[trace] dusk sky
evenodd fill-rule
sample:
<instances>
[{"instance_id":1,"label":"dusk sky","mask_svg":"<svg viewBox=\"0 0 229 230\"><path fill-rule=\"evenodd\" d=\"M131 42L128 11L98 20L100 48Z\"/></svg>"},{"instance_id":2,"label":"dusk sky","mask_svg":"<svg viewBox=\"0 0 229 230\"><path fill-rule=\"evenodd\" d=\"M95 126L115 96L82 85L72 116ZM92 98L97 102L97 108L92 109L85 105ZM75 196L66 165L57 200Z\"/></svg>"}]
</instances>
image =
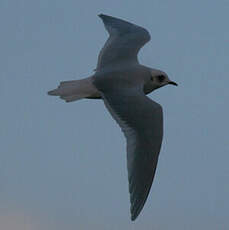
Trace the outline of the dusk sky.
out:
<instances>
[{"instance_id":1,"label":"dusk sky","mask_svg":"<svg viewBox=\"0 0 229 230\"><path fill-rule=\"evenodd\" d=\"M117 230L121 229L134 230L196 230L200 229L215 230L229 230L229 102L229 33L228 24L229 0L212 1L208 0L183 1L179 0L140 0L93 1L53 0L0 0L0 6L0 99L1 103L0 128L1 147L0 156L0 229L5 230L90 230ZM99 52L108 37L101 20L97 15L101 13L118 17L144 27L151 33L151 41L139 52L139 59L142 64L165 71L172 80L178 83L178 87L167 86L157 90L148 96L162 105L164 114L164 137L155 179L147 201L143 210L135 222L131 222L126 163L126 143L122 132L110 115L101 100L83 100L71 103L66 103L58 98L48 96L47 91L53 89L62 81L79 79L92 75L96 65Z\"/></svg>"}]
</instances>

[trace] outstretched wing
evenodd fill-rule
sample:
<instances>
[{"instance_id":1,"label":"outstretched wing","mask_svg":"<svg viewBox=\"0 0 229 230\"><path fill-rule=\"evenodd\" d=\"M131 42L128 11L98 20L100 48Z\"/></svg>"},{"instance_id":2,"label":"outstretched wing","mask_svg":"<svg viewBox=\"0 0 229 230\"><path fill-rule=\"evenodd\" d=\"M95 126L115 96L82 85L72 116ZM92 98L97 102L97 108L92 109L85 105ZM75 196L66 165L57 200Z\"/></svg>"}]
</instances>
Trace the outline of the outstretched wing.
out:
<instances>
[{"instance_id":1,"label":"outstretched wing","mask_svg":"<svg viewBox=\"0 0 229 230\"><path fill-rule=\"evenodd\" d=\"M147 198L154 178L155 173L162 141L163 131L163 119L161 106L147 97L141 90L133 88L131 89L113 89L108 85L95 80L96 87L102 92L102 96L105 104L110 113L120 126L127 140L127 162L129 186L131 209L131 219L135 220L141 211Z\"/></svg>"},{"instance_id":2,"label":"outstretched wing","mask_svg":"<svg viewBox=\"0 0 229 230\"><path fill-rule=\"evenodd\" d=\"M98 16L102 19L106 29L110 35L104 46L100 52L99 56L96 70L99 70L107 66L112 65L126 63L124 64L134 63L138 63L137 55L141 47L150 40L150 36L149 32L145 29L141 27L125 21L120 19L105 15L101 14Z\"/></svg>"}]
</instances>

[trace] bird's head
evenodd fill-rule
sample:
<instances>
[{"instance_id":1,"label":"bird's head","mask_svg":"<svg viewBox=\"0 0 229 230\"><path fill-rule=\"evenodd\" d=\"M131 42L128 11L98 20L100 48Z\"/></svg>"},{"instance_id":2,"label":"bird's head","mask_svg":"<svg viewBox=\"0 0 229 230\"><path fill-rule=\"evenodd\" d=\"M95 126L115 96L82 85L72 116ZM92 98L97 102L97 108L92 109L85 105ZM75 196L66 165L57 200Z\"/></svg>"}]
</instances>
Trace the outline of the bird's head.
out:
<instances>
[{"instance_id":1,"label":"bird's head","mask_svg":"<svg viewBox=\"0 0 229 230\"><path fill-rule=\"evenodd\" d=\"M156 89L169 84L177 86L177 83L174 82L169 79L168 75L164 72L160 70L155 69L151 69L150 71L150 75L148 80L147 81L144 86L144 92L147 94L151 92Z\"/></svg>"}]
</instances>

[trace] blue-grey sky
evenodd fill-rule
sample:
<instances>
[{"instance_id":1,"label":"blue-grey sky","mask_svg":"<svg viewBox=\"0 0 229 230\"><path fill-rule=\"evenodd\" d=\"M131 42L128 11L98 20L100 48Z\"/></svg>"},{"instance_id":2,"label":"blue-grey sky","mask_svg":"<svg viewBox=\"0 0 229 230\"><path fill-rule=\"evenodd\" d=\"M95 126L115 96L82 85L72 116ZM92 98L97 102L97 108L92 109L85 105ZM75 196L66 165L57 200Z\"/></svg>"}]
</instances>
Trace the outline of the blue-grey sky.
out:
<instances>
[{"instance_id":1,"label":"blue-grey sky","mask_svg":"<svg viewBox=\"0 0 229 230\"><path fill-rule=\"evenodd\" d=\"M178 230L214 229L229 230L229 140L228 109L229 65L229 35L228 24L229 0L212 1L206 0L183 1L179 0L137 0L96 1L50 0L1 0L0 5L0 99L1 103L0 128L1 147L0 158L0 228L6 230L27 230L98 229L102 230L131 229ZM139 56L140 62L146 65L164 70L180 87L167 86L151 93L150 97L162 105L164 112L164 138L155 180L143 211L135 222L130 222L128 185L126 164L125 141L120 129L105 108L102 101L84 100L72 103L66 103L54 97L47 96L46 92L56 87L61 80L79 79L91 75L96 65L98 54L108 36L101 21L97 16L100 12L125 19L147 28L151 34L151 41L141 51Z\"/></svg>"}]
</instances>

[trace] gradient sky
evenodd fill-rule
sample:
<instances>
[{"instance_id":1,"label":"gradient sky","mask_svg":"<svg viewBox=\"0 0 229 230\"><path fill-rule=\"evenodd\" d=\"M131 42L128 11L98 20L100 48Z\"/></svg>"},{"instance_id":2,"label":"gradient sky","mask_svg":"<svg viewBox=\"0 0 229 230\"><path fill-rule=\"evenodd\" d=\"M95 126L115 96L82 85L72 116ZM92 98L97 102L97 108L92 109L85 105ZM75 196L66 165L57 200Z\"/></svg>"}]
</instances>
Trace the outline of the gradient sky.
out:
<instances>
[{"instance_id":1,"label":"gradient sky","mask_svg":"<svg viewBox=\"0 0 229 230\"><path fill-rule=\"evenodd\" d=\"M1 147L0 158L0 229L9 230L52 230L73 229L86 230L90 229L109 230L123 229L132 230L143 229L166 230L229 229L229 122L228 92L229 82L229 35L228 24L229 0L212 1L208 0L185 1L181 0L125 0L108 1L42 0L0 0L0 7L0 99L1 103L0 128ZM83 100L72 103L66 103L55 97L49 97L45 92L56 87L60 81L78 79L91 75L96 65L98 54L108 36L101 21L96 15L102 13L122 18L147 28L151 34L151 41L141 51L139 55L140 62L146 65L164 70L180 87L167 86L151 93L150 97L162 105L164 112L164 138L155 180L143 211L135 222L130 222L128 185L126 164L125 139L119 128L105 108L102 101L92 100Z\"/></svg>"}]
</instances>

